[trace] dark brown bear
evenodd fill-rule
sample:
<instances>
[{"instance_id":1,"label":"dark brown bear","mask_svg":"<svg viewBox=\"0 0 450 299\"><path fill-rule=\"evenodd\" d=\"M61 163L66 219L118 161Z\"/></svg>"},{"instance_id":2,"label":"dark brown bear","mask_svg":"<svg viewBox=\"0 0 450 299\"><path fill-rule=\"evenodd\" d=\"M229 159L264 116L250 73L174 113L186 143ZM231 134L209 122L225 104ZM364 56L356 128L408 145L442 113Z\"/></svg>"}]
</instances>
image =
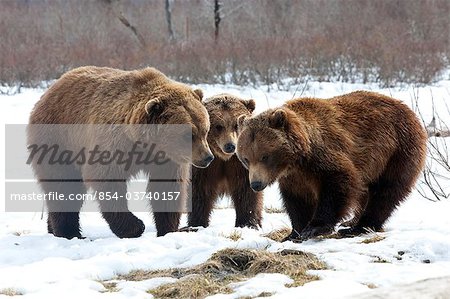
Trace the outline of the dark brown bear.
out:
<instances>
[{"instance_id":1,"label":"dark brown bear","mask_svg":"<svg viewBox=\"0 0 450 299\"><path fill-rule=\"evenodd\" d=\"M221 94L205 100L205 106L210 116L210 130L208 136L208 142L216 159L207 168L201 169L196 168L192 169L192 210L188 218L188 226L193 227L201 226L208 227L210 214L217 199L224 195L229 195L233 202L236 213L235 226L256 228L261 226L262 210L262 192L255 193L251 190L248 179L248 171L244 168L235 155L236 144L238 139L237 130L237 120L240 115L250 116L255 108L255 100L244 100L229 94Z\"/></svg>"},{"instance_id":2,"label":"dark brown bear","mask_svg":"<svg viewBox=\"0 0 450 299\"><path fill-rule=\"evenodd\" d=\"M192 159L175 155L170 157L173 161L168 164L172 171L181 177L180 192L185 198L191 161L196 166L206 168L213 158L206 139L209 128L209 116L202 102L202 90L194 90L188 86L171 80L154 68L148 68L132 71L125 71L114 69L89 66L75 69L66 73L49 88L34 107L30 117L30 124L188 124L192 129ZM140 236L145 228L143 222L128 210L126 198L127 180L141 171L151 175L151 169L133 165L127 172L113 164L106 174L105 169L87 164L82 165L74 164L70 167L47 167L33 161L32 166L44 192L57 192L63 194L84 194L89 187L95 191L117 193L121 197L114 207L110 201L99 201L103 217L117 236L123 238ZM57 204L47 201L48 213L48 231L56 236L68 238L81 237L79 219L79 213L83 201L67 203L71 212L59 212L62 207L64 211L66 202ZM136 135L141 132L129 132L123 137L110 133L100 134L90 131L84 126L81 130L62 137L60 146L69 149L84 147L92 150L96 142L102 142L112 149L118 148L120 142L132 144ZM158 236L178 230L180 212L153 212ZM28 144L44 143L54 137L40 131L34 126L28 126ZM72 179L72 184L59 184L47 179L56 177ZM96 180L112 174L116 174L124 180ZM146 191L158 190L158 186L150 180ZM163 136L166 141L174 141L172 136ZM180 203L186 199L181 197ZM187 137L191 138L190 131Z\"/></svg>"},{"instance_id":3,"label":"dark brown bear","mask_svg":"<svg viewBox=\"0 0 450 299\"><path fill-rule=\"evenodd\" d=\"M250 186L256 191L261 191L268 185L278 180L283 202L292 224L292 232L286 239L300 240L331 233L339 222L354 214L353 226L343 233L348 234L358 234L370 229L378 232L395 209L409 194L424 165L426 154L426 134L415 114L405 105L398 100L373 92L358 91L328 99L302 98L289 101L280 108L269 110L248 120L240 119L240 133L237 152L239 158L249 170Z\"/></svg>"}]
</instances>

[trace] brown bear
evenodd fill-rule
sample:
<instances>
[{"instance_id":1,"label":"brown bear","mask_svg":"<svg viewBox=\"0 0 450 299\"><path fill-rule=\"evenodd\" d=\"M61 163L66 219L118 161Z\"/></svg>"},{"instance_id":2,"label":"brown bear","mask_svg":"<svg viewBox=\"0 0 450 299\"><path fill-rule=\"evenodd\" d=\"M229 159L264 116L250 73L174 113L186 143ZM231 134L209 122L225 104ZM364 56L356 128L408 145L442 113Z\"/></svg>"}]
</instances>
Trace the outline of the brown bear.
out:
<instances>
[{"instance_id":1,"label":"brown bear","mask_svg":"<svg viewBox=\"0 0 450 299\"><path fill-rule=\"evenodd\" d=\"M211 211L216 200L223 195L229 195L233 202L236 213L235 226L256 228L261 226L262 212L262 192L254 193L250 187L248 179L248 172L239 161L235 154L237 139L237 121L239 116L250 116L255 108L255 100L247 100L228 94L220 94L205 100L205 105L210 117L210 129L207 139L215 158L208 168L192 168L192 211L188 217L188 227L208 226Z\"/></svg>"},{"instance_id":2,"label":"brown bear","mask_svg":"<svg viewBox=\"0 0 450 299\"><path fill-rule=\"evenodd\" d=\"M169 124L186 124L193 129L184 137L192 140L192 158L168 153L170 160L166 166L180 177L181 203L185 200L191 161L194 166L207 167L214 157L211 152L206 139L209 128L209 116L202 102L202 90L194 90L188 86L171 80L154 68L126 71L103 67L86 66L78 68L66 73L48 89L34 107L29 120L30 124ZM115 165L105 169L86 163L82 165L75 163L70 166L60 167L43 165L33 160L32 166L44 192L56 192L67 195L72 194L84 194L90 187L93 191L116 193L120 196L114 204L106 200L100 200L99 204L102 215L113 232L120 238L139 237L145 229L143 222L130 212L127 207L127 180L141 171L152 176L151 166L144 164L133 164L127 171ZM106 131L99 133L91 132L88 126L81 126L78 131L70 130L67 136L62 136L59 140L61 147L70 149L83 147L92 148L96 142L106 144L114 150L124 144L132 144L139 130L127 132ZM83 201L56 204L47 200L48 216L48 231L56 236L68 238L81 237L79 219L79 214ZM180 217L180 212L153 212L158 237L177 230ZM54 136L48 132L44 132L34 125L28 127L28 144L49 142ZM69 178L71 184L55 184L54 177ZM147 191L158 190L157 180L149 180ZM161 136L168 145L175 138L170 136ZM112 174L116 176L111 180L102 180ZM152 200L153 211L156 205Z\"/></svg>"},{"instance_id":3,"label":"brown bear","mask_svg":"<svg viewBox=\"0 0 450 299\"><path fill-rule=\"evenodd\" d=\"M278 180L283 202L292 224L292 233L285 239L300 240L331 233L337 224L345 218L354 215L353 226L342 233L351 235L363 233L367 228L378 232L395 209L411 191L424 165L426 154L426 134L415 114L403 103L395 99L373 92L358 91L328 99L302 98L289 101L279 108L266 111L250 119L239 119L240 135L238 141L237 156L249 171L249 178L252 189L258 192Z\"/></svg>"}]
</instances>

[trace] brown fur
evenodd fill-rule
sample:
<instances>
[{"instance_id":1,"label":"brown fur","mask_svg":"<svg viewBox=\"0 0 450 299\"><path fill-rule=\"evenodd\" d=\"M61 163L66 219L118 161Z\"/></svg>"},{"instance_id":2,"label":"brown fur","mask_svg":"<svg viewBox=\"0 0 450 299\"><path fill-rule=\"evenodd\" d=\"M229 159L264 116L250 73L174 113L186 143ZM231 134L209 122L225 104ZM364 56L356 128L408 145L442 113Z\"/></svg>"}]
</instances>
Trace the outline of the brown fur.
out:
<instances>
[{"instance_id":1,"label":"brown fur","mask_svg":"<svg viewBox=\"0 0 450 299\"><path fill-rule=\"evenodd\" d=\"M228 94L221 94L206 100L205 105L210 116L211 129L208 135L208 142L216 158L207 169L193 169L192 178L192 210L188 218L188 225L193 227L198 226L207 227L213 206L218 197L229 194L233 202L236 213L235 227L241 227L245 226L255 228L261 226L262 212L262 192L255 193L250 189L248 178L248 171L244 168L235 155L235 148L237 141L237 121L239 116L243 115L250 116L256 106L254 100L244 100Z\"/></svg>"},{"instance_id":2,"label":"brown fur","mask_svg":"<svg viewBox=\"0 0 450 299\"><path fill-rule=\"evenodd\" d=\"M50 87L33 109L30 118L30 124L191 124L193 133L192 160L194 165L205 168L209 162L205 162L205 158L212 157L206 138L209 127L209 117L205 108L201 101L203 96L201 90L193 90L188 86L171 80L154 68L148 68L132 71L125 71L108 68L88 66L75 69L66 73ZM41 186L45 192L56 191L63 193L85 193L88 186L94 190L118 192L123 195L127 191L126 181L141 170L148 174L152 169L142 169L135 165L128 173L121 173L125 181L109 183L83 180L87 178L101 178L105 176L99 169L89 165L83 165L82 169L75 164L69 173L60 173L61 178L67 176L79 178L80 182L71 186L69 191L66 185L62 190L53 190L58 187L40 179ZM99 201L103 216L114 233L120 237L139 237L144 231L144 223L130 212L106 212L102 210L111 210L110 201ZM48 230L56 236L69 238L80 237L79 212L48 212ZM67 136L64 146L71 148L79 146L93 147L92 142L101 139L103 144L110 144L113 150L118 136L105 135L91 136L92 132L81 131L78 136ZM157 212L154 216L158 237L178 229L180 214ZM178 173L183 181L180 185L182 192L186 187L190 166L185 157L171 156L174 162L170 164L174 172ZM32 164L38 179L54 176L58 169L54 167L47 168ZM30 126L28 137L29 144L41 141L47 137L40 135ZM154 191L157 186L149 182L148 189ZM134 132L130 132L127 140L133 141ZM127 211L125 200L118 204ZM73 208L80 210L82 202ZM123 171L116 168L109 171ZM51 202L48 207L52 211ZM169 141L171 136L166 136Z\"/></svg>"},{"instance_id":3,"label":"brown fur","mask_svg":"<svg viewBox=\"0 0 450 299\"><path fill-rule=\"evenodd\" d=\"M399 101L377 93L360 91L328 99L301 98L289 101L280 108L269 110L253 118L243 121L238 144L238 157L249 169L250 182L260 189L278 180L283 201L292 223L293 230L288 239L304 239L332 232L336 224L353 213L355 215L354 226L345 233L362 233L366 227L378 232L397 206L401 203L410 192L424 165L426 153L426 134L415 114L405 105Z\"/></svg>"}]
</instances>

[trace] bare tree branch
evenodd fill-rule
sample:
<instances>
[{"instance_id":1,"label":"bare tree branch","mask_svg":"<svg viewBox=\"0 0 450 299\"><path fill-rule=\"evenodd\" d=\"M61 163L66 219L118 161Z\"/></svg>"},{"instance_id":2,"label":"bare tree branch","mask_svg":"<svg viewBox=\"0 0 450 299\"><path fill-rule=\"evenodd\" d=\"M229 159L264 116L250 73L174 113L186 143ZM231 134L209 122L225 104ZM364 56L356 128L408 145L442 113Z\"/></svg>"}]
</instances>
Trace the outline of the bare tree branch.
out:
<instances>
[{"instance_id":1,"label":"bare tree branch","mask_svg":"<svg viewBox=\"0 0 450 299\"><path fill-rule=\"evenodd\" d=\"M145 49L147 48L147 44L144 38L143 37L134 25L132 25L130 21L126 18L121 10L117 7L120 1L121 0L101 0L104 2L108 4L111 11L116 18L126 27L130 30L137 39L138 40L141 47Z\"/></svg>"},{"instance_id":2,"label":"bare tree branch","mask_svg":"<svg viewBox=\"0 0 450 299\"><path fill-rule=\"evenodd\" d=\"M436 126L436 119L434 115L432 119L432 120L428 126L426 126L426 130L428 135L428 137L450 137L450 130L448 130L438 129Z\"/></svg>"},{"instance_id":3,"label":"bare tree branch","mask_svg":"<svg viewBox=\"0 0 450 299\"><path fill-rule=\"evenodd\" d=\"M418 96L414 96L416 111L425 127L428 135L428 155L426 165L420 182L417 189L421 196L429 200L433 201L450 198L450 191L448 191L448 187L450 180L450 159L448 145L445 139L435 137L446 137L450 136L448 126L440 119L435 109L434 100L432 97L432 105L433 117L430 123L425 126L425 122L423 116L418 108Z\"/></svg>"},{"instance_id":4,"label":"bare tree branch","mask_svg":"<svg viewBox=\"0 0 450 299\"><path fill-rule=\"evenodd\" d=\"M174 40L174 33L172 23L172 15L171 17L172 11L172 5L171 0L165 0L165 8L167 25L168 25L169 40Z\"/></svg>"},{"instance_id":5,"label":"bare tree branch","mask_svg":"<svg viewBox=\"0 0 450 299\"><path fill-rule=\"evenodd\" d=\"M221 10L221 2L218 1L220 0L214 0L214 17L215 31L214 35L216 43L218 41L219 33L219 28L221 20L222 20L221 15L220 8Z\"/></svg>"}]
</instances>

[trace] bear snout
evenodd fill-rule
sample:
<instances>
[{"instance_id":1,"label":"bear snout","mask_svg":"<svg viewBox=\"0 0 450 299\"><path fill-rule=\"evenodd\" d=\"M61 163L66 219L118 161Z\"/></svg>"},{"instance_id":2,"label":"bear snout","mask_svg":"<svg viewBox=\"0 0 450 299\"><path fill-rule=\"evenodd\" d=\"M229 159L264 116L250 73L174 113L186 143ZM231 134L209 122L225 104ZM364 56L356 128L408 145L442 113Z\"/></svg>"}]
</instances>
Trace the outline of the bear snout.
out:
<instances>
[{"instance_id":1,"label":"bear snout","mask_svg":"<svg viewBox=\"0 0 450 299\"><path fill-rule=\"evenodd\" d=\"M224 146L223 150L225 153L230 154L234 153L236 149L236 145L232 143L228 143Z\"/></svg>"},{"instance_id":2,"label":"bear snout","mask_svg":"<svg viewBox=\"0 0 450 299\"><path fill-rule=\"evenodd\" d=\"M209 166L210 164L214 159L215 158L213 154L211 153L209 154L199 162L194 163L194 166L198 168L205 168Z\"/></svg>"},{"instance_id":3,"label":"bear snout","mask_svg":"<svg viewBox=\"0 0 450 299\"><path fill-rule=\"evenodd\" d=\"M250 185L251 189L257 192L260 191L262 191L267 185L262 183L261 181L254 181L250 183Z\"/></svg>"},{"instance_id":4,"label":"bear snout","mask_svg":"<svg viewBox=\"0 0 450 299\"><path fill-rule=\"evenodd\" d=\"M203 161L204 163L208 165L214 160L214 156L211 154L207 156Z\"/></svg>"}]
</instances>

